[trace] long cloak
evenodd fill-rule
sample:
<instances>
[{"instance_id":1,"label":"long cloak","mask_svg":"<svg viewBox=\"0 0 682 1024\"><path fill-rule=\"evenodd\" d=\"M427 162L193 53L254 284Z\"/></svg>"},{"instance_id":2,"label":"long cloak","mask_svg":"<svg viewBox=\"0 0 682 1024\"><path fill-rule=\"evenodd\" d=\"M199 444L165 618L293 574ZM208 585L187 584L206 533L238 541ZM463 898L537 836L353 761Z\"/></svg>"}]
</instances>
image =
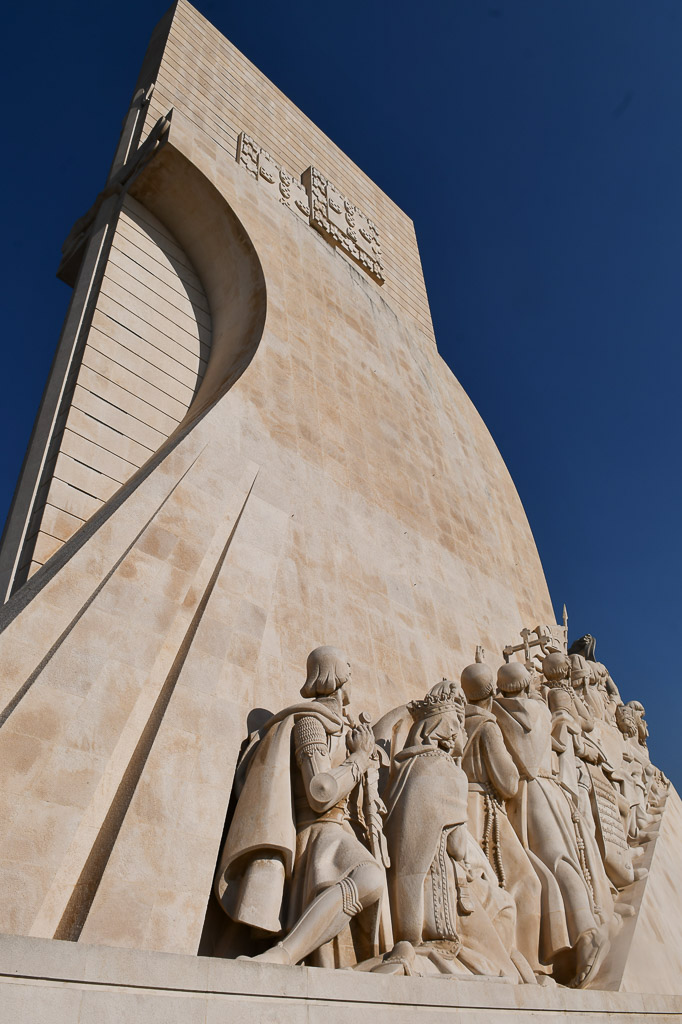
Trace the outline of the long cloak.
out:
<instances>
[{"instance_id":1,"label":"long cloak","mask_svg":"<svg viewBox=\"0 0 682 1024\"><path fill-rule=\"evenodd\" d=\"M292 733L296 721L302 717L316 717L328 735L339 736L343 730L343 717L321 702L310 701L289 707L271 718L260 732L258 740L244 754L247 764L242 787L221 855L215 882L216 895L224 911L235 921L271 933L280 933L285 926L285 888L293 873L297 844L296 823L293 798L291 757Z\"/></svg>"},{"instance_id":2,"label":"long cloak","mask_svg":"<svg viewBox=\"0 0 682 1024\"><path fill-rule=\"evenodd\" d=\"M547 964L554 962L559 955L574 947L580 935L599 926L600 922L580 859L575 823L576 809L571 803L568 793L552 775L551 731L552 715L545 704L531 699L514 697L499 697L494 701L493 710L522 778L517 795L508 802L509 819L516 831L540 880L542 887L540 942L540 960Z\"/></svg>"}]
</instances>

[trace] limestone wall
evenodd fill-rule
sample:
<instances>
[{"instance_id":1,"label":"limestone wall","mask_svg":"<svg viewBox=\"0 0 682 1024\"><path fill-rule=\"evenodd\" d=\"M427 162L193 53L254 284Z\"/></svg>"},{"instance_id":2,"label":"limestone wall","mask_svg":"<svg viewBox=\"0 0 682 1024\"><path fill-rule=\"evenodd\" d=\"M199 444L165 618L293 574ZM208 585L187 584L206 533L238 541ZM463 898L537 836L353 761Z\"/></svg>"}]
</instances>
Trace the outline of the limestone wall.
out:
<instances>
[{"instance_id":1,"label":"limestone wall","mask_svg":"<svg viewBox=\"0 0 682 1024\"><path fill-rule=\"evenodd\" d=\"M682 974L682 949L680 945L680 915L679 898L680 852L682 848L682 803L676 791L671 788L666 804L659 835L653 844L652 855L648 862L649 875L641 884L641 894L635 905L637 914L620 985L622 991L632 992L650 990L655 979L655 991L662 993L679 993Z\"/></svg>"},{"instance_id":2,"label":"limestone wall","mask_svg":"<svg viewBox=\"0 0 682 1024\"><path fill-rule=\"evenodd\" d=\"M180 405L155 408L149 443L104 417L104 426L155 452L102 506L18 591L0 614L0 887L11 896L0 904L0 931L172 952L197 953L240 745L256 719L297 699L308 650L322 642L343 646L354 665L355 705L375 715L425 691L443 676L456 677L480 643L496 656L522 629L554 618L533 536L511 479L485 426L433 344L410 222L256 73L232 92L246 113L232 118L232 132L248 128L295 170L313 161L375 219L384 242L386 284L380 285L244 169L198 114L195 99L178 90L171 97L169 70L160 75L153 102L175 104L169 134L159 152L129 187L136 216L178 244L196 275L182 287L206 294L213 340L201 383L179 427ZM93 359L114 359L109 394L128 391L127 416L149 399L120 383L132 370L117 347L129 334L117 331L101 343L103 319L93 317ZM206 36L204 21L182 1L170 28L173 40L189 18L196 29L197 52L218 56L214 80L239 63L226 41ZM166 303L178 301L161 275L149 295L146 265L138 264L128 290L156 311L150 326L170 338ZM284 122L297 153L279 153L264 128ZM122 251L107 262L106 273L122 288ZM199 376L202 335L197 328L191 368ZM99 298L108 317L117 298L104 285ZM269 114L259 124L245 115L258 101ZM145 371L144 382L185 406ZM126 313L145 318L130 298ZM88 379L100 371L83 360ZM120 449L108 453L135 465ZM124 332L136 330L120 312Z\"/></svg>"}]
</instances>

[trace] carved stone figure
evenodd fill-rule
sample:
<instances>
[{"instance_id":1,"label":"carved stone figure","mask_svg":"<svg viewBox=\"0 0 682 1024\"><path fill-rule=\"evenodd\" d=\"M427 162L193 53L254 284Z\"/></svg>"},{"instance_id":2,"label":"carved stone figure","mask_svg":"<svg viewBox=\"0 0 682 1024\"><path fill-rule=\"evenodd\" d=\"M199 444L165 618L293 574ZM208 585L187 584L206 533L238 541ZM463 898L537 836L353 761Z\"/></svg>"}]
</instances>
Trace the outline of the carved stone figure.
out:
<instances>
[{"instance_id":1,"label":"carved stone figure","mask_svg":"<svg viewBox=\"0 0 682 1024\"><path fill-rule=\"evenodd\" d=\"M661 771L651 763L648 747L649 730L645 717L645 708L638 700L627 701L627 707L631 708L637 719L637 737L639 746L638 759L642 766L646 791L646 808L650 815L657 815L667 795L667 790L670 784Z\"/></svg>"},{"instance_id":2,"label":"carved stone figure","mask_svg":"<svg viewBox=\"0 0 682 1024\"><path fill-rule=\"evenodd\" d=\"M462 759L462 767L468 778L468 822L469 830L491 862L500 885L510 893L516 905L515 944L535 971L540 969L538 958L541 908L541 885L527 855L507 817L505 801L515 796L519 785L519 773L505 745L503 737L492 710L495 676L490 666L484 663L474 663L464 669L461 676L461 685L467 700L465 725L467 740Z\"/></svg>"},{"instance_id":3,"label":"carved stone figure","mask_svg":"<svg viewBox=\"0 0 682 1024\"><path fill-rule=\"evenodd\" d=\"M402 971L408 942L422 961L429 963L442 973L468 973L501 975L517 982L521 976L510 955L514 939L514 903L500 887L488 862L467 832L467 778L458 764L466 740L457 703L445 695L431 694L408 705L413 721L405 747L395 755L396 767L386 799L385 831L390 855L389 884L396 947L384 960L382 965ZM527 980L532 980L532 971L518 958Z\"/></svg>"},{"instance_id":4,"label":"carved stone figure","mask_svg":"<svg viewBox=\"0 0 682 1024\"><path fill-rule=\"evenodd\" d=\"M641 721L644 709L638 701L632 701L625 705L620 705L616 710L616 723L623 737L621 766L617 776L621 783L624 796L628 803L629 811L627 822L627 834L631 842L645 842L651 837L645 830L653 823L654 817L649 808L649 777L647 773L650 763L647 745L642 743L643 732Z\"/></svg>"},{"instance_id":5,"label":"carved stone figure","mask_svg":"<svg viewBox=\"0 0 682 1024\"><path fill-rule=\"evenodd\" d=\"M605 665L600 662L596 661L590 663L591 683L596 680L596 686L605 709L604 719L614 725L615 719L615 711L618 705L623 703L618 689Z\"/></svg>"},{"instance_id":6,"label":"carved stone figure","mask_svg":"<svg viewBox=\"0 0 682 1024\"><path fill-rule=\"evenodd\" d=\"M582 749L582 731L590 731L593 727L593 717L585 704L577 694L575 685L571 681L571 662L563 653L551 653L544 660L542 668L544 680L543 692L552 716L552 744L556 759L558 780L573 801L577 803L579 795L578 768L576 757L578 750Z\"/></svg>"},{"instance_id":7,"label":"carved stone figure","mask_svg":"<svg viewBox=\"0 0 682 1024\"><path fill-rule=\"evenodd\" d=\"M605 668L593 660L594 639L586 635L567 655L548 627L537 627L543 658L539 665L507 660L495 676L478 649L476 662L463 669L460 684L444 679L425 695L385 714L372 731L365 715L357 723L350 712L351 667L344 654L332 647L319 647L309 655L301 702L273 715L249 741L236 772L234 809L214 885L219 902L232 924L225 929L224 950L269 963L344 967L392 974L488 975L516 983L552 982L585 988L594 982L623 917L633 910L616 893L646 872L632 863L643 851L630 846L647 840L665 797L667 781L650 763L643 706L636 700L624 705Z\"/></svg>"},{"instance_id":8,"label":"carved stone figure","mask_svg":"<svg viewBox=\"0 0 682 1024\"><path fill-rule=\"evenodd\" d=\"M644 872L634 868L632 853L627 841L630 812L629 796L633 792L632 779L629 766L623 767L623 738L616 724L618 708L622 706L619 693L605 666L593 660L587 660L579 650L594 658L595 639L588 635L572 644L570 658L571 666L571 683L593 715L593 727L583 731L582 748L578 753L584 767L579 767L579 773L584 784L588 771L592 782L591 805L596 837L609 879L618 889L627 886Z\"/></svg>"},{"instance_id":9,"label":"carved stone figure","mask_svg":"<svg viewBox=\"0 0 682 1024\"><path fill-rule=\"evenodd\" d=\"M593 738L595 721L586 697L586 685L589 675L576 674L571 659L555 653L546 659L543 668L548 686L548 705L553 713L553 744L559 763L558 777L567 792L578 815L584 854L596 903L602 910L602 917L612 905L609 881L619 889L634 881L635 874L620 814L615 790L601 768L607 758Z\"/></svg>"},{"instance_id":10,"label":"carved stone figure","mask_svg":"<svg viewBox=\"0 0 682 1024\"><path fill-rule=\"evenodd\" d=\"M645 719L645 710L643 705L638 700L632 700L627 702L627 706L633 710L637 719L637 729L638 741L641 746L646 747L649 734L648 726Z\"/></svg>"},{"instance_id":11,"label":"carved stone figure","mask_svg":"<svg viewBox=\"0 0 682 1024\"><path fill-rule=\"evenodd\" d=\"M404 747L409 733L414 723L409 703L397 707L384 714L373 726L375 739L384 756L380 772L380 790L383 795L390 785L398 766L396 756ZM459 683L443 678L440 682L434 685L429 692L429 696L436 698L447 698L455 708L461 725L465 724L465 715L466 699Z\"/></svg>"},{"instance_id":12,"label":"carved stone figure","mask_svg":"<svg viewBox=\"0 0 682 1024\"><path fill-rule=\"evenodd\" d=\"M319 647L309 655L302 697L311 699L285 709L267 722L245 757L243 784L225 843L216 880L216 893L221 905L231 919L272 935L285 934L276 946L253 958L273 963L294 964L304 961L320 966L340 965L330 944L356 918L353 961L376 953L378 914L385 872L369 851L367 834L359 839L350 822L361 832L364 824L362 790L376 745L369 725L349 726L346 711L350 699L351 667L344 654L332 647Z\"/></svg>"},{"instance_id":13,"label":"carved stone figure","mask_svg":"<svg viewBox=\"0 0 682 1024\"><path fill-rule=\"evenodd\" d=\"M586 687L586 699L597 718L613 723L615 722L615 709L622 701L617 687L606 667L596 660L596 639L589 633L574 642L568 650L573 680L583 679Z\"/></svg>"},{"instance_id":14,"label":"carved stone figure","mask_svg":"<svg viewBox=\"0 0 682 1024\"><path fill-rule=\"evenodd\" d=\"M650 780L649 797L649 807L658 814L663 806L667 797L670 785L670 781L661 770L651 765L649 773Z\"/></svg>"},{"instance_id":15,"label":"carved stone figure","mask_svg":"<svg viewBox=\"0 0 682 1024\"><path fill-rule=\"evenodd\" d=\"M497 680L501 694L494 703L493 708L507 745L520 773L519 791L508 803L509 817L530 859L542 885L542 911L540 937L540 958L543 963L552 964L557 981L579 987L588 984L607 952L610 938L608 921L604 921L593 891L577 809L572 804L567 791L558 781L553 770L553 724L551 711L543 702L529 697L530 676L525 667L518 663L508 663L499 668Z\"/></svg>"}]
</instances>

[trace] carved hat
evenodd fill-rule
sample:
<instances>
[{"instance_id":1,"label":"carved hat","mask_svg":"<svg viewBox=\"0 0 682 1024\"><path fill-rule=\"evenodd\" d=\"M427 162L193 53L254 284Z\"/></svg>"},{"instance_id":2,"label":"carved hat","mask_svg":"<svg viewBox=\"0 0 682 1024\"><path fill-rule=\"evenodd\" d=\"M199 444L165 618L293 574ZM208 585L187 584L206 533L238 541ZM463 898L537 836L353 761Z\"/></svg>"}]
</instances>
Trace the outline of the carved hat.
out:
<instances>
[{"instance_id":1,"label":"carved hat","mask_svg":"<svg viewBox=\"0 0 682 1024\"><path fill-rule=\"evenodd\" d=\"M530 674L524 665L519 662L504 663L498 670L497 677L497 684L500 691L506 695L515 695L528 689L530 682Z\"/></svg>"},{"instance_id":2,"label":"carved hat","mask_svg":"<svg viewBox=\"0 0 682 1024\"><path fill-rule=\"evenodd\" d=\"M485 663L473 663L464 668L461 674L461 685L466 697L469 702L482 700L492 695L495 688L495 678L492 668Z\"/></svg>"}]
</instances>

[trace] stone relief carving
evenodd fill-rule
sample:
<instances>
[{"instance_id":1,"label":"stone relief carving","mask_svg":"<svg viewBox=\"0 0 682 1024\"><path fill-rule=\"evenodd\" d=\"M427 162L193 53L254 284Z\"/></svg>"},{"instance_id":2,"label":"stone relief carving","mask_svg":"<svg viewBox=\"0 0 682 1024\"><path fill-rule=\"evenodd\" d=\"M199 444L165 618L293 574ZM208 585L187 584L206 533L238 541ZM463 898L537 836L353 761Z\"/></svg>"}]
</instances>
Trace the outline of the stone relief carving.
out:
<instances>
[{"instance_id":1,"label":"stone relief carving","mask_svg":"<svg viewBox=\"0 0 682 1024\"><path fill-rule=\"evenodd\" d=\"M310 167L301 176L310 198L311 212L310 223L329 241L340 248L363 268L380 284L385 280L381 248L376 225L345 197L315 167Z\"/></svg>"},{"instance_id":2,"label":"stone relief carving","mask_svg":"<svg viewBox=\"0 0 682 1024\"><path fill-rule=\"evenodd\" d=\"M301 219L308 223L310 219L310 205L307 191L296 178L290 174L273 159L267 151L260 147L250 136L243 132L238 136L237 160L253 177L270 189L274 197Z\"/></svg>"},{"instance_id":3,"label":"stone relief carving","mask_svg":"<svg viewBox=\"0 0 682 1024\"><path fill-rule=\"evenodd\" d=\"M506 645L503 650L504 659L508 662L515 653L524 652L526 667L532 670L533 664L533 657L539 654L542 658L547 654L554 651L566 651L567 645L567 615L566 608L564 605L564 622L563 626L541 624L532 629L525 628L520 631L522 642L518 644Z\"/></svg>"},{"instance_id":4,"label":"stone relief carving","mask_svg":"<svg viewBox=\"0 0 682 1024\"><path fill-rule=\"evenodd\" d=\"M499 885L508 891L515 903L516 911L515 943L533 969L540 970L538 959L541 905L541 885L523 846L508 817L506 803L517 795L520 783L519 771L507 747L493 711L493 696L496 690L495 676L489 665L476 663L465 668L461 676L461 684L467 700L465 724L467 736L462 765L468 780L468 814L469 828L494 868Z\"/></svg>"},{"instance_id":5,"label":"stone relief carving","mask_svg":"<svg viewBox=\"0 0 682 1024\"><path fill-rule=\"evenodd\" d=\"M507 892L499 884L493 868L468 830L468 781L460 763L466 742L459 695L452 690L431 693L407 706L413 721L404 745L393 757L393 777L386 794L385 828L390 859L389 889L396 946L378 962L364 967L381 972L420 974L472 974L499 976L518 982L523 977L514 960L515 905Z\"/></svg>"},{"instance_id":6,"label":"stone relief carving","mask_svg":"<svg viewBox=\"0 0 682 1024\"><path fill-rule=\"evenodd\" d=\"M237 144L237 162L258 181L266 186L281 203L323 235L331 245L338 247L356 262L380 285L385 281L380 242L376 225L346 198L315 167L310 167L297 179L282 167L246 133L241 132Z\"/></svg>"},{"instance_id":7,"label":"stone relief carving","mask_svg":"<svg viewBox=\"0 0 682 1024\"><path fill-rule=\"evenodd\" d=\"M272 716L246 744L235 778L235 803L215 882L217 899L239 937L234 950L262 962L350 968L384 974L494 977L508 983L592 985L629 908L627 888L646 873L637 863L658 825L668 782L649 760L644 707L637 700L624 704L607 670L594 660L594 638L584 636L569 649L560 626L535 630L543 658L530 657L530 630L517 650L527 662L511 660L508 648L497 672L484 662L481 647L456 684L444 678L423 697L389 711L372 727L367 716L351 713L351 667L346 655L334 647L319 647L309 655L301 701Z\"/></svg>"}]
</instances>

